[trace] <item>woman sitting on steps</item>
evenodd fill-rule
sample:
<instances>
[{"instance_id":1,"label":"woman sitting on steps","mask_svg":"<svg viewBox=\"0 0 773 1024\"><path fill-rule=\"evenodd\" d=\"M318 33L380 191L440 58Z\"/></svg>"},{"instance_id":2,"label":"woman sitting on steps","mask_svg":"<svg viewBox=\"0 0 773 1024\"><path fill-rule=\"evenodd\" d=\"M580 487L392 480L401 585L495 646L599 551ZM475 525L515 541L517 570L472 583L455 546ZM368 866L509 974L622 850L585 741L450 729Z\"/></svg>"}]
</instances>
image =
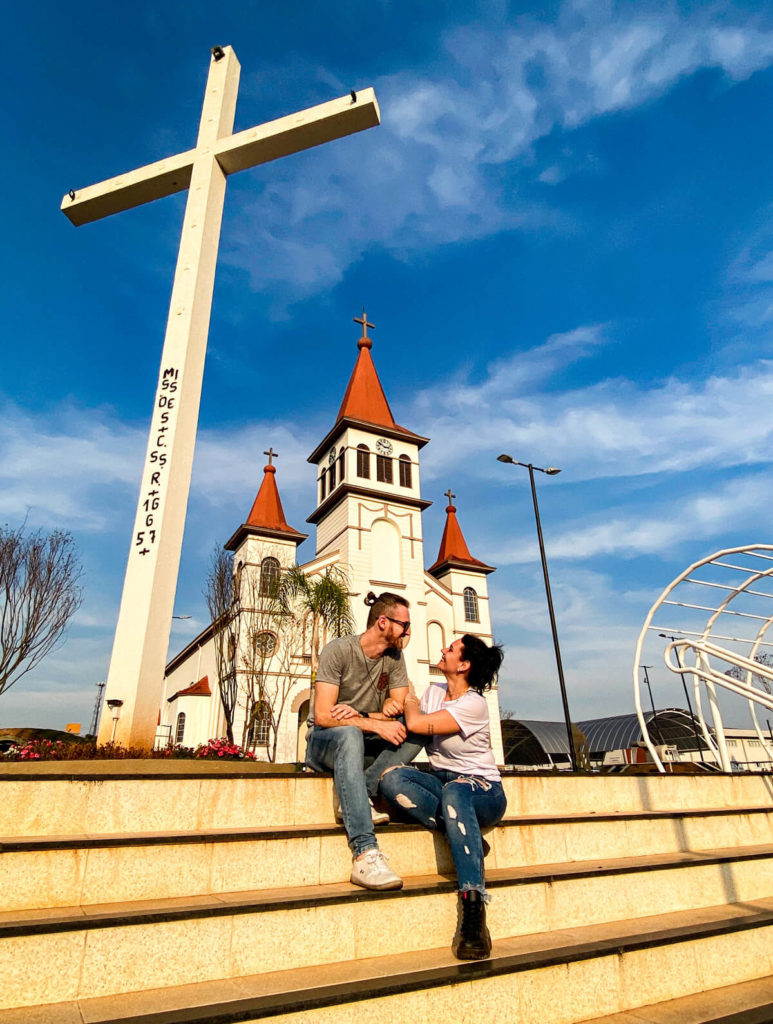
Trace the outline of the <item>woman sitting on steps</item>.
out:
<instances>
[{"instance_id":1,"label":"woman sitting on steps","mask_svg":"<svg viewBox=\"0 0 773 1024\"><path fill-rule=\"evenodd\" d=\"M491 938L486 924L484 864L484 845L481 829L490 830L501 820L506 808L506 798L491 747L488 706L483 694L495 681L503 656L500 646L488 646L476 636L466 635L443 649L439 666L447 681L429 685L420 702L411 690L404 703L405 726L412 733L431 738L427 748L431 772L401 765L385 770L380 781L380 792L396 807L432 831L444 832L451 851L458 880L458 923L451 950L461 960L485 959L491 953Z\"/></svg>"}]
</instances>

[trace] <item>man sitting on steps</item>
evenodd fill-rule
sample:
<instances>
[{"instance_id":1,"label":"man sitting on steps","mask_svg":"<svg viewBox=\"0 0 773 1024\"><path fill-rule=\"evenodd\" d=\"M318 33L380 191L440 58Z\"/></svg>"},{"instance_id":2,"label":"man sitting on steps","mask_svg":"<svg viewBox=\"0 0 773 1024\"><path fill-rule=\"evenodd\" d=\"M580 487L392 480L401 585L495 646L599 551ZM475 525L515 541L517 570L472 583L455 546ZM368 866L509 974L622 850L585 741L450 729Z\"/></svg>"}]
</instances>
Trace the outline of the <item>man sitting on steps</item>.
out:
<instances>
[{"instance_id":1,"label":"man sitting on steps","mask_svg":"<svg viewBox=\"0 0 773 1024\"><path fill-rule=\"evenodd\" d=\"M371 591L364 601L371 607L366 631L362 635L338 638L327 644L321 653L308 722L306 764L316 771L332 771L342 819L353 856L351 882L369 889L401 889L403 880L390 869L376 841L374 825L389 822L388 814L379 814L372 805L381 774L390 766L411 761L422 747L421 740L407 740L406 728L400 719L409 684L401 649L410 631L409 601L389 592L376 597Z\"/></svg>"}]
</instances>

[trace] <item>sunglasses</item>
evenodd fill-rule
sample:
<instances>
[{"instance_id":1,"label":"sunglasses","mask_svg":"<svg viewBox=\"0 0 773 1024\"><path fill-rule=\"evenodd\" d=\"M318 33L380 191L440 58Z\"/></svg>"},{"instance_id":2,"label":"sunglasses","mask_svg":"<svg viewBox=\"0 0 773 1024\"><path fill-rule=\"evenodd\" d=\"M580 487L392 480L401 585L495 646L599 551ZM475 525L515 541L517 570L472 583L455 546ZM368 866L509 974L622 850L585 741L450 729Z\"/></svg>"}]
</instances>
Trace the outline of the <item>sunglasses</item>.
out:
<instances>
[{"instance_id":1,"label":"sunglasses","mask_svg":"<svg viewBox=\"0 0 773 1024\"><path fill-rule=\"evenodd\" d=\"M404 622L400 620L395 619L387 615L383 616L391 622L403 628L403 633L406 633L410 629L411 625L410 620Z\"/></svg>"}]
</instances>

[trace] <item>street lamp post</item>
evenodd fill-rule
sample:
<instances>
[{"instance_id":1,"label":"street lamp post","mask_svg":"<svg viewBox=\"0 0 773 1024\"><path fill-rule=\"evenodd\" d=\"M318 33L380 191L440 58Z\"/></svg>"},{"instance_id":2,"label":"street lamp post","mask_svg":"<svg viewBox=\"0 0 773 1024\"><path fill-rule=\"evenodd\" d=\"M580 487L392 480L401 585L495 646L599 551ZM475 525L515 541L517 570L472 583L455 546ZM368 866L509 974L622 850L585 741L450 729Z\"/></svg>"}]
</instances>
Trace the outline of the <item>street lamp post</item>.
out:
<instances>
[{"instance_id":1,"label":"street lamp post","mask_svg":"<svg viewBox=\"0 0 773 1024\"><path fill-rule=\"evenodd\" d=\"M663 744L663 736L657 721L657 716L652 691L648 675L648 669L653 666L640 665L644 672L644 680L648 690L653 714L653 722L658 734L661 744Z\"/></svg>"},{"instance_id":2,"label":"street lamp post","mask_svg":"<svg viewBox=\"0 0 773 1024\"><path fill-rule=\"evenodd\" d=\"M701 742L698 734L695 717L693 711L682 667L681 652L675 648L674 652L678 663L681 669L679 673L691 718L691 723L696 742L696 756L700 761L701 747ZM675 637L669 634L659 633L659 637L669 639L675 644L679 638Z\"/></svg>"},{"instance_id":3,"label":"street lamp post","mask_svg":"<svg viewBox=\"0 0 773 1024\"><path fill-rule=\"evenodd\" d=\"M498 461L526 468L529 473L538 539L554 648L569 748L572 771L577 771L577 758L567 697L550 584L538 505L534 474L534 469L549 475L557 475L561 469L554 467L542 468L520 462L505 454L498 455Z\"/></svg>"}]
</instances>

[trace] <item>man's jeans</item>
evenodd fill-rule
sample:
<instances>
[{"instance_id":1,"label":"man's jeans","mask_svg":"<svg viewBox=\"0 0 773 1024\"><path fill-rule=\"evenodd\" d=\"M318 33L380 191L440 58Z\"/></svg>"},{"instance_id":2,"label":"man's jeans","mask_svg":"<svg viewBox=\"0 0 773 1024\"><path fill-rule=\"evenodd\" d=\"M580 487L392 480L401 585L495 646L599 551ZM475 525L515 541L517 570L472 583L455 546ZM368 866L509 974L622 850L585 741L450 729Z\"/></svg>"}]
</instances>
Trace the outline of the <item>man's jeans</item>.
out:
<instances>
[{"instance_id":1,"label":"man's jeans","mask_svg":"<svg viewBox=\"0 0 773 1024\"><path fill-rule=\"evenodd\" d=\"M344 826L354 858L370 848L377 848L369 801L377 793L380 775L387 767L412 761L423 747L421 739L409 734L404 743L397 747L373 734L365 734L356 726L324 727L312 726L307 735L306 764L316 771L332 771L340 802Z\"/></svg>"},{"instance_id":2,"label":"man's jeans","mask_svg":"<svg viewBox=\"0 0 773 1024\"><path fill-rule=\"evenodd\" d=\"M504 815L507 802L502 783L444 770L425 772L405 766L391 770L381 779L380 791L390 802L431 831L445 833L451 851L457 876L459 891L476 890L485 895L484 869L481 830L493 828Z\"/></svg>"}]
</instances>

